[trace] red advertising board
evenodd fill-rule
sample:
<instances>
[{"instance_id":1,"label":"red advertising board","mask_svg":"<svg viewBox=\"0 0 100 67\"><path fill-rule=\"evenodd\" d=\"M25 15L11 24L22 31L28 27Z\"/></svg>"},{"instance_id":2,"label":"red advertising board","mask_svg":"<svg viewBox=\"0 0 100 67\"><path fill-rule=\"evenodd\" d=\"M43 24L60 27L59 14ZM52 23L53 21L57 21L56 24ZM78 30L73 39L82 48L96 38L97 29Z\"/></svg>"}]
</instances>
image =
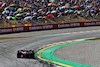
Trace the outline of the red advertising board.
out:
<instances>
[{"instance_id":1,"label":"red advertising board","mask_svg":"<svg viewBox=\"0 0 100 67\"><path fill-rule=\"evenodd\" d=\"M80 22L70 23L56 24L40 25L32 26L26 26L18 27L4 28L0 28L0 33L11 33L15 32L28 31L42 30L51 29L64 28L72 27L76 27L87 26L93 26L100 25L100 21L94 21L92 22Z\"/></svg>"}]
</instances>

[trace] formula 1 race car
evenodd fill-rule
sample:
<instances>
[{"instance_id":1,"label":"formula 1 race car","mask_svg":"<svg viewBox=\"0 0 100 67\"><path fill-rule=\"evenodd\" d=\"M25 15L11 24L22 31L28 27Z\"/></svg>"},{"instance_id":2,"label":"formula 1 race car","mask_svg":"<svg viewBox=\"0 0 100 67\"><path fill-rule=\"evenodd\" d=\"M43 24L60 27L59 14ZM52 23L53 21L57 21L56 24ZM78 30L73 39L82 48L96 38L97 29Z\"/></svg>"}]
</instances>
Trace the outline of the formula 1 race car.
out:
<instances>
[{"instance_id":1,"label":"formula 1 race car","mask_svg":"<svg viewBox=\"0 0 100 67\"><path fill-rule=\"evenodd\" d=\"M32 50L18 50L17 53L17 58L27 58L32 59L33 58L34 60L34 51Z\"/></svg>"}]
</instances>

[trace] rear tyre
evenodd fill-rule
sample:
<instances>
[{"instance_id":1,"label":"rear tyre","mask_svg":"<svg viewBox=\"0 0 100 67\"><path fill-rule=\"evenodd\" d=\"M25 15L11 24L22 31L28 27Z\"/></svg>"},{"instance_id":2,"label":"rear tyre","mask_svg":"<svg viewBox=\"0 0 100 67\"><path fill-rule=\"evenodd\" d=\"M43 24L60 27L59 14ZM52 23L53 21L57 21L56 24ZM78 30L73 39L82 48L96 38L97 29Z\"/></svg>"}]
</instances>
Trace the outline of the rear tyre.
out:
<instances>
[{"instance_id":1,"label":"rear tyre","mask_svg":"<svg viewBox=\"0 0 100 67\"><path fill-rule=\"evenodd\" d=\"M17 58L21 58L20 54L17 54Z\"/></svg>"}]
</instances>

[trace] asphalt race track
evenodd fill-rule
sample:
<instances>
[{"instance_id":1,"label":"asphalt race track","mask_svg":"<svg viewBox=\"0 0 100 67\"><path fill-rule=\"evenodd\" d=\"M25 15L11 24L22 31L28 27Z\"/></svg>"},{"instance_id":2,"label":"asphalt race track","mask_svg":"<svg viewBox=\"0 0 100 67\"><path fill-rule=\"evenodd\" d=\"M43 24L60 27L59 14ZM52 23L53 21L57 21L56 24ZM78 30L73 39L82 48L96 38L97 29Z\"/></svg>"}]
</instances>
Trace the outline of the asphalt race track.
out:
<instances>
[{"instance_id":1,"label":"asphalt race track","mask_svg":"<svg viewBox=\"0 0 100 67\"><path fill-rule=\"evenodd\" d=\"M54 50L54 54L56 57L61 59L70 61L75 62L86 65L90 65L91 66L90 67L94 66L96 67L100 67L100 44L99 46L100 42L99 44L100 40L94 40L92 41L79 43L77 44L73 44L65 46L60 48L55 51ZM84 67L89 67L90 66L83 66Z\"/></svg>"},{"instance_id":2,"label":"asphalt race track","mask_svg":"<svg viewBox=\"0 0 100 67\"><path fill-rule=\"evenodd\" d=\"M16 54L17 50L22 49L32 49L38 47L42 45L50 44L52 43L64 41L71 40L86 38L96 37L100 37L100 31L95 32L79 33L73 34L69 34L59 35L51 36L37 37L41 35L54 34L58 34L62 33L75 32L83 31L94 30L99 30L100 28L99 26L95 26L97 27L82 27L74 28L58 29L50 30L38 31L24 32L20 33L16 33L8 34L0 35L0 38L2 38L2 40L0 40L0 67L40 67L40 66L42 67L42 64L38 64L40 63L33 61L35 60L27 59L18 59L16 58ZM11 39L13 38L9 39L5 39L3 40L4 37L8 38L11 37L27 37L25 38L19 38Z\"/></svg>"}]
</instances>

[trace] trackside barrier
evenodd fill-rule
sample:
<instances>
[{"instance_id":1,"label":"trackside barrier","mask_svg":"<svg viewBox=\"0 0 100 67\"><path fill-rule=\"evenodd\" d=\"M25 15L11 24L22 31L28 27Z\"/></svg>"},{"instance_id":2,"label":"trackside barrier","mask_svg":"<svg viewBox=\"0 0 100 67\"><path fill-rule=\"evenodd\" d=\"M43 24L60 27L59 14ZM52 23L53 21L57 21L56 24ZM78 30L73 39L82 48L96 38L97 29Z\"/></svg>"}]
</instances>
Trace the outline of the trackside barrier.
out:
<instances>
[{"instance_id":1,"label":"trackside barrier","mask_svg":"<svg viewBox=\"0 0 100 67\"><path fill-rule=\"evenodd\" d=\"M76 27L89 26L95 26L100 25L100 21L93 21L91 22L79 22L69 23L65 23L61 24L63 23L58 24L54 24L42 25L28 26L14 27L4 28L0 28L0 34L7 33L19 32L30 31L42 30L53 29L65 28Z\"/></svg>"}]
</instances>

